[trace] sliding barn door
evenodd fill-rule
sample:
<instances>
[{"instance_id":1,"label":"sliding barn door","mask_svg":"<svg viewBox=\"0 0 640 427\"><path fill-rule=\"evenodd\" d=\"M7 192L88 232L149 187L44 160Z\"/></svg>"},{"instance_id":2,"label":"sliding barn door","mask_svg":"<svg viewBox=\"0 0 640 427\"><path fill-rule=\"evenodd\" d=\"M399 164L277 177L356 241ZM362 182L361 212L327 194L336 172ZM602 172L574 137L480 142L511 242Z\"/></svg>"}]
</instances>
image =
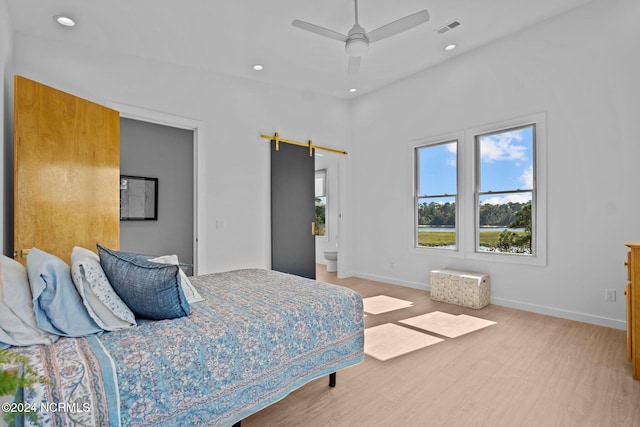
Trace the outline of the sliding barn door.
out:
<instances>
[{"instance_id":1,"label":"sliding barn door","mask_svg":"<svg viewBox=\"0 0 640 427\"><path fill-rule=\"evenodd\" d=\"M280 143L277 151L276 144L271 142L271 208L272 240L272 269L308 278L315 279L315 237L314 233L315 209L315 176L314 157L310 155L309 148L290 144Z\"/></svg>"},{"instance_id":2,"label":"sliding barn door","mask_svg":"<svg viewBox=\"0 0 640 427\"><path fill-rule=\"evenodd\" d=\"M15 76L14 120L14 248L17 260L25 264L25 250L35 247L51 253L69 262L72 246L81 246L94 250L97 241L110 248L119 248L119 112L22 77Z\"/></svg>"}]
</instances>

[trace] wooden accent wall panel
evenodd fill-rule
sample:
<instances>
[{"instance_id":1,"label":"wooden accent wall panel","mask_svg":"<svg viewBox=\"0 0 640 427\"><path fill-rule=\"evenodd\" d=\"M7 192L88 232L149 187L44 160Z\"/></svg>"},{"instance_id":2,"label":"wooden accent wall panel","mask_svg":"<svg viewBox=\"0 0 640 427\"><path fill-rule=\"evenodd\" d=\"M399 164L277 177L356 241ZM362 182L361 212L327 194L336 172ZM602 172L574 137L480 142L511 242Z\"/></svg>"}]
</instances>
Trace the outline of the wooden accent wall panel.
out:
<instances>
[{"instance_id":1,"label":"wooden accent wall panel","mask_svg":"<svg viewBox=\"0 0 640 427\"><path fill-rule=\"evenodd\" d=\"M14 248L19 262L26 263L23 250L35 247L51 253L69 262L73 246L81 246L94 250L96 242L119 249L119 169L120 157L119 112L19 76L15 76L14 123Z\"/></svg>"}]
</instances>

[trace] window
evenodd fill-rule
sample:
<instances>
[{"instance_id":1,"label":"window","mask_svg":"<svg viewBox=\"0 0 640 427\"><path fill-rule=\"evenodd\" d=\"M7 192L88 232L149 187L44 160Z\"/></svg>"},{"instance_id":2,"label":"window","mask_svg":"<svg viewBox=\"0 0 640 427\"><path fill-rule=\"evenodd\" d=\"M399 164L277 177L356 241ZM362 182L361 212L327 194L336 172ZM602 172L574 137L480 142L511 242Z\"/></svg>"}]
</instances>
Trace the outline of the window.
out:
<instances>
[{"instance_id":1,"label":"window","mask_svg":"<svg viewBox=\"0 0 640 427\"><path fill-rule=\"evenodd\" d=\"M476 216L476 251L529 255L534 255L535 249L533 242L534 231L535 173L535 124L476 135L476 200L475 204Z\"/></svg>"},{"instance_id":2,"label":"window","mask_svg":"<svg viewBox=\"0 0 640 427\"><path fill-rule=\"evenodd\" d=\"M326 209L327 205L326 176L327 176L326 169L325 169L315 171L315 224L316 222L315 230L316 236L326 236Z\"/></svg>"},{"instance_id":3,"label":"window","mask_svg":"<svg viewBox=\"0 0 640 427\"><path fill-rule=\"evenodd\" d=\"M410 235L415 253L454 258L466 258L471 260L535 265L546 265L547 248L546 199L546 113L540 113L449 134L445 136L410 143L413 193L407 202L412 218Z\"/></svg>"},{"instance_id":4,"label":"window","mask_svg":"<svg viewBox=\"0 0 640 427\"><path fill-rule=\"evenodd\" d=\"M416 165L415 190L416 246L443 249L457 249L457 186L457 139L414 148Z\"/></svg>"}]
</instances>

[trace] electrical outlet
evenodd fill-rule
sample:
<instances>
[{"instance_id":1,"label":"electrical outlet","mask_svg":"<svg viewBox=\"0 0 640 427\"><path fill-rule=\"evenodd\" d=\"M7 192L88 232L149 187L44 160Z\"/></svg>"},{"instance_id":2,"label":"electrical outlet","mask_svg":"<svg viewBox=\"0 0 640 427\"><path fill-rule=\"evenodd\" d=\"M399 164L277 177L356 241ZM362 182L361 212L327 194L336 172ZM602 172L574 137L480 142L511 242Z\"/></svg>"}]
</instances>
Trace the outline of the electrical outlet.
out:
<instances>
[{"instance_id":1,"label":"electrical outlet","mask_svg":"<svg viewBox=\"0 0 640 427\"><path fill-rule=\"evenodd\" d=\"M606 301L616 301L616 290L614 289L606 289L605 292L605 297Z\"/></svg>"}]
</instances>

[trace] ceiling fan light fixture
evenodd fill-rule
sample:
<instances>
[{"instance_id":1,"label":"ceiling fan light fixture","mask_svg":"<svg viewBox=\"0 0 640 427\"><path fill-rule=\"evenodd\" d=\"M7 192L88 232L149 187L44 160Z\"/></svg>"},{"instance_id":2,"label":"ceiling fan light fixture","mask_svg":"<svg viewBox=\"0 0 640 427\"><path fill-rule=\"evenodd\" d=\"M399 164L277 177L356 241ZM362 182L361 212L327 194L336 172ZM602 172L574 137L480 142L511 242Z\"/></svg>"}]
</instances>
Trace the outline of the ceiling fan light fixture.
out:
<instances>
[{"instance_id":1,"label":"ceiling fan light fixture","mask_svg":"<svg viewBox=\"0 0 640 427\"><path fill-rule=\"evenodd\" d=\"M361 37L352 37L347 40L345 46L345 50L349 56L362 56L368 51L369 47L369 43L367 39L362 34Z\"/></svg>"}]
</instances>

